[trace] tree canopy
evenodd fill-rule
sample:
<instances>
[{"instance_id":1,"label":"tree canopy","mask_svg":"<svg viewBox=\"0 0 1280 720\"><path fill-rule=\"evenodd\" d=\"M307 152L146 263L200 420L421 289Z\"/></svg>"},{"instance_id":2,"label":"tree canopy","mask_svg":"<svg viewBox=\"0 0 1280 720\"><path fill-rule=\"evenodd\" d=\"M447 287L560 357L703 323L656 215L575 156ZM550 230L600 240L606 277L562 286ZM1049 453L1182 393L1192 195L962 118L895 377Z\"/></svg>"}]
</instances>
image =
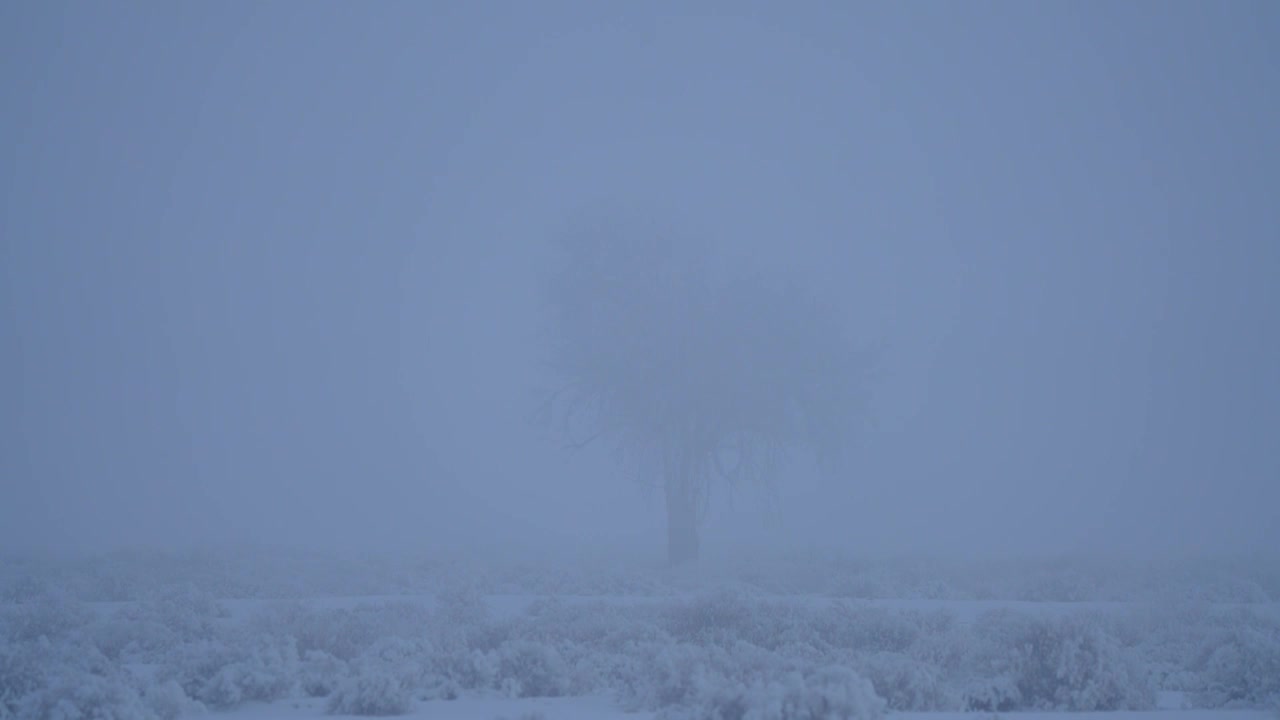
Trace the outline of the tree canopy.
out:
<instances>
[{"instance_id":1,"label":"tree canopy","mask_svg":"<svg viewBox=\"0 0 1280 720\"><path fill-rule=\"evenodd\" d=\"M681 525L693 548L671 549L673 563L697 554L696 524L707 508L715 484L764 484L773 479L791 451L805 447L825 460L840 456L863 413L866 355L850 342L833 307L819 302L795 283L776 283L758 273L733 273L713 265L710 255L664 236L631 236L600 233L567 240L563 259L549 286L552 315L553 368L562 384L547 404L550 415L573 448L603 441L644 481L659 485L666 493L669 525Z\"/></svg>"}]
</instances>

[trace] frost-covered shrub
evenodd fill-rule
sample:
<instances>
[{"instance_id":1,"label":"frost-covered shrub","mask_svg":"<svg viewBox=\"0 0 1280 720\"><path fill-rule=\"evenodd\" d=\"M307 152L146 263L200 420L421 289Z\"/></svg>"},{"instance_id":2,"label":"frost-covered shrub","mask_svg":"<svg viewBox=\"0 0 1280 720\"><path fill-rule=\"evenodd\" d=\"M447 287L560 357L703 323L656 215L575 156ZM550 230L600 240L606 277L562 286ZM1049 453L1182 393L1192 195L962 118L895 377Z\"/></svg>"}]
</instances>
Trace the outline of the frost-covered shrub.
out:
<instances>
[{"instance_id":1,"label":"frost-covered shrub","mask_svg":"<svg viewBox=\"0 0 1280 720\"><path fill-rule=\"evenodd\" d=\"M287 696L294 686L299 666L296 648L292 640L287 638L234 636L226 640L203 640L178 646L168 654L157 679L176 682L187 695L215 708L230 708L246 701L270 701Z\"/></svg>"},{"instance_id":2,"label":"frost-covered shrub","mask_svg":"<svg viewBox=\"0 0 1280 720\"><path fill-rule=\"evenodd\" d=\"M84 629L94 617L83 604L60 592L49 592L25 602L0 607L0 638L12 642L24 642L44 637L54 641Z\"/></svg>"},{"instance_id":3,"label":"frost-covered shrub","mask_svg":"<svg viewBox=\"0 0 1280 720\"><path fill-rule=\"evenodd\" d=\"M0 717L7 717L16 713L18 705L22 698L44 686L46 674L52 670L53 652L47 637L32 641L0 643Z\"/></svg>"},{"instance_id":4,"label":"frost-covered shrub","mask_svg":"<svg viewBox=\"0 0 1280 720\"><path fill-rule=\"evenodd\" d=\"M335 691L345 675L347 668L346 663L323 651L311 650L304 655L299 664L298 684L301 690L310 697L325 697Z\"/></svg>"},{"instance_id":5,"label":"frost-covered shrub","mask_svg":"<svg viewBox=\"0 0 1280 720\"><path fill-rule=\"evenodd\" d=\"M53 643L43 635L37 639L25 642L0 644L0 717L10 716L32 720L94 718L129 720L149 720L153 716L126 674L90 645L71 640Z\"/></svg>"},{"instance_id":6,"label":"frost-covered shrub","mask_svg":"<svg viewBox=\"0 0 1280 720\"><path fill-rule=\"evenodd\" d=\"M856 654L845 650L831 648L823 643L812 644L804 643L788 643L777 646L772 652L780 659L791 665L798 667L814 667L833 664L840 664L851 665L856 658Z\"/></svg>"},{"instance_id":7,"label":"frost-covered shrub","mask_svg":"<svg viewBox=\"0 0 1280 720\"><path fill-rule=\"evenodd\" d=\"M143 617L149 615L185 642L211 638L217 634L217 623L227 618L229 614L213 595L190 584L167 587L142 605Z\"/></svg>"},{"instance_id":8,"label":"frost-covered shrub","mask_svg":"<svg viewBox=\"0 0 1280 720\"><path fill-rule=\"evenodd\" d=\"M663 619L666 630L677 640L698 643L727 643L741 638L748 633L754 620L753 609L742 592L729 588L721 588L713 592L699 596L691 600L675 603L666 610Z\"/></svg>"},{"instance_id":9,"label":"frost-covered shrub","mask_svg":"<svg viewBox=\"0 0 1280 720\"><path fill-rule=\"evenodd\" d=\"M858 669L872 684L877 694L885 700L889 709L900 711L930 711L959 709L960 701L950 690L936 667L901 653L882 652L863 657Z\"/></svg>"},{"instance_id":10,"label":"frost-covered shrub","mask_svg":"<svg viewBox=\"0 0 1280 720\"><path fill-rule=\"evenodd\" d=\"M1154 706L1154 693L1138 660L1124 649L1091 618L1072 616L1061 618L1034 617L1008 611L993 611L979 619L974 631L982 645L978 651L977 668L984 678L1008 678L1017 692L1014 698L1001 698L1002 704L1014 703L1017 709L1084 711L1149 709ZM967 700L969 710L1000 710L1000 706L987 708L981 698L970 696Z\"/></svg>"},{"instance_id":11,"label":"frost-covered shrub","mask_svg":"<svg viewBox=\"0 0 1280 720\"><path fill-rule=\"evenodd\" d=\"M684 706L694 701L709 683L723 681L712 668L711 649L687 643L670 644L664 643L650 643L634 648L635 653L625 672L618 677L616 689L623 706L631 710L651 710L671 706Z\"/></svg>"},{"instance_id":12,"label":"frost-covered shrub","mask_svg":"<svg viewBox=\"0 0 1280 720\"><path fill-rule=\"evenodd\" d=\"M148 709L160 720L175 720L179 718L203 712L205 709L203 704L188 697L181 687L173 679L147 688L143 699Z\"/></svg>"},{"instance_id":13,"label":"frost-covered shrub","mask_svg":"<svg viewBox=\"0 0 1280 720\"><path fill-rule=\"evenodd\" d=\"M750 644L740 642L730 646L716 645L697 645L690 643L650 643L633 647L631 662L614 687L622 704L633 710L654 710L672 706L688 706L711 688L728 685L745 687L781 677L790 671L798 669L798 665L776 654Z\"/></svg>"},{"instance_id":14,"label":"frost-covered shrub","mask_svg":"<svg viewBox=\"0 0 1280 720\"><path fill-rule=\"evenodd\" d=\"M452 584L442 589L436 596L438 616L449 624L458 627L480 626L488 619L488 610L482 593L478 584L466 582Z\"/></svg>"},{"instance_id":15,"label":"frost-covered shrub","mask_svg":"<svg viewBox=\"0 0 1280 720\"><path fill-rule=\"evenodd\" d=\"M1202 684L1195 696L1198 704L1210 707L1237 706L1264 707L1280 703L1280 625L1255 618L1238 616L1229 628L1212 633L1196 664Z\"/></svg>"},{"instance_id":16,"label":"frost-covered shrub","mask_svg":"<svg viewBox=\"0 0 1280 720\"><path fill-rule=\"evenodd\" d=\"M883 608L863 607L846 603L839 603L817 613L813 620L817 632L830 646L853 650L857 652L903 652L915 642L920 634L921 615L899 612L892 612Z\"/></svg>"},{"instance_id":17,"label":"frost-covered shrub","mask_svg":"<svg viewBox=\"0 0 1280 720\"><path fill-rule=\"evenodd\" d=\"M157 659L179 642L175 634L158 621L135 612L121 612L90 624L86 630L89 638L108 658L121 661L150 662Z\"/></svg>"},{"instance_id":18,"label":"frost-covered shrub","mask_svg":"<svg viewBox=\"0 0 1280 720\"><path fill-rule=\"evenodd\" d=\"M396 686L422 699L453 699L457 697L461 686L456 679L440 672L440 654L434 644L426 638L409 639L405 638L387 637L377 642L368 650L348 665L348 678L370 678L365 686L385 684L383 678L394 678ZM356 692L361 686L360 681L353 684L345 680L338 683L338 691Z\"/></svg>"},{"instance_id":19,"label":"frost-covered shrub","mask_svg":"<svg viewBox=\"0 0 1280 720\"><path fill-rule=\"evenodd\" d=\"M509 633L512 637L530 640L563 642L585 645L609 651L619 651L629 643L667 640L671 637L659 626L659 611L650 606L636 606L599 602L587 604L569 604L556 599L537 601L510 624Z\"/></svg>"},{"instance_id":20,"label":"frost-covered shrub","mask_svg":"<svg viewBox=\"0 0 1280 720\"><path fill-rule=\"evenodd\" d=\"M1204 648L1214 647L1216 627L1211 620L1211 607L1197 603L1162 603L1126 614L1116 620L1115 626L1123 643L1133 646L1143 656L1152 684L1162 690L1195 693L1203 689L1203 678L1196 666L1204 657Z\"/></svg>"},{"instance_id":21,"label":"frost-covered shrub","mask_svg":"<svg viewBox=\"0 0 1280 720\"><path fill-rule=\"evenodd\" d=\"M494 684L506 695L514 697L554 697L564 695L570 684L569 669L560 654L554 647L544 644L517 640L502 645L490 658L494 671Z\"/></svg>"},{"instance_id":22,"label":"frost-covered shrub","mask_svg":"<svg viewBox=\"0 0 1280 720\"><path fill-rule=\"evenodd\" d=\"M425 660L427 670L433 675L445 681L454 688L463 689L489 688L493 686L493 680L496 670L493 663L487 661L487 651L473 646L462 632L450 630L434 632L431 637L431 652ZM488 642L479 647L489 648Z\"/></svg>"},{"instance_id":23,"label":"frost-covered shrub","mask_svg":"<svg viewBox=\"0 0 1280 720\"><path fill-rule=\"evenodd\" d=\"M791 672L776 680L750 684L724 683L706 690L692 707L668 708L659 716L671 720L872 720L884 717L885 703L875 693L870 683L847 668L832 666L811 671L807 673Z\"/></svg>"},{"instance_id":24,"label":"frost-covered shrub","mask_svg":"<svg viewBox=\"0 0 1280 720\"><path fill-rule=\"evenodd\" d=\"M372 610L366 609L347 610L340 609L332 611L308 613L299 617L297 624L289 629L290 634L295 637L301 651L306 652L316 650L325 652L337 658L350 661L365 652L381 638L391 635L395 630L384 625Z\"/></svg>"},{"instance_id":25,"label":"frost-covered shrub","mask_svg":"<svg viewBox=\"0 0 1280 720\"><path fill-rule=\"evenodd\" d=\"M318 650L344 661L351 661L367 651L382 639L390 637L413 637L421 635L430 623L431 613L421 606L405 603L360 606L352 609L316 610L299 603L286 603L267 608L250 619L247 627L258 633L294 638L299 652L303 654Z\"/></svg>"},{"instance_id":26,"label":"frost-covered shrub","mask_svg":"<svg viewBox=\"0 0 1280 720\"><path fill-rule=\"evenodd\" d=\"M959 677L965 675L972 667L975 648L974 634L971 628L961 626L948 619L947 623L937 625L929 631L923 633L906 649L906 654L918 661L935 668L945 677Z\"/></svg>"},{"instance_id":27,"label":"frost-covered shrub","mask_svg":"<svg viewBox=\"0 0 1280 720\"><path fill-rule=\"evenodd\" d=\"M201 688L196 698L215 708L232 707L246 701L260 701L267 702L287 696L293 688L298 670L297 651L292 639L260 638L249 646L239 659L223 667Z\"/></svg>"},{"instance_id":28,"label":"frost-covered shrub","mask_svg":"<svg viewBox=\"0 0 1280 720\"><path fill-rule=\"evenodd\" d=\"M136 690L119 677L108 677L80 672L54 675L48 685L22 699L18 705L16 717L34 720L150 720L155 717L150 709L142 700Z\"/></svg>"},{"instance_id":29,"label":"frost-covered shrub","mask_svg":"<svg viewBox=\"0 0 1280 720\"><path fill-rule=\"evenodd\" d=\"M238 656L237 650L221 640L203 640L174 646L165 655L156 678L161 682L171 680L177 683L188 696L199 698L205 685L224 668L237 660Z\"/></svg>"},{"instance_id":30,"label":"frost-covered shrub","mask_svg":"<svg viewBox=\"0 0 1280 720\"><path fill-rule=\"evenodd\" d=\"M798 603L761 600L736 587L724 586L689 600L673 603L659 613L660 628L676 640L701 644L729 645L738 642L746 642L759 647L774 649L780 646L822 643L819 630L814 621L814 611Z\"/></svg>"},{"instance_id":31,"label":"frost-covered shrub","mask_svg":"<svg viewBox=\"0 0 1280 720\"><path fill-rule=\"evenodd\" d=\"M554 647L566 666L566 683L562 690L568 694L583 694L614 687L619 679L630 672L635 648L646 643L671 644L671 638L657 625L658 611L651 607L632 607L603 604L572 605L560 600L538 601L523 615L501 625L504 632L473 634L473 640L506 635L499 646L519 641ZM490 674L496 673L496 666Z\"/></svg>"},{"instance_id":32,"label":"frost-covered shrub","mask_svg":"<svg viewBox=\"0 0 1280 720\"><path fill-rule=\"evenodd\" d=\"M407 687L413 687L421 683L428 672L424 664L432 649L425 640L396 637L384 637L351 664L360 674L372 670L384 671L397 678Z\"/></svg>"},{"instance_id":33,"label":"frost-covered shrub","mask_svg":"<svg viewBox=\"0 0 1280 720\"><path fill-rule=\"evenodd\" d=\"M22 604L41 597L48 594L50 585L49 579L43 576L40 571L33 568L20 568L21 561L16 558L4 558L0 565L12 562L13 574L0 575L0 604Z\"/></svg>"},{"instance_id":34,"label":"frost-covered shrub","mask_svg":"<svg viewBox=\"0 0 1280 720\"><path fill-rule=\"evenodd\" d=\"M167 653L182 644L213 641L227 633L230 628L228 611L211 595L189 584L165 587L143 602L126 604L109 615L93 622L86 630L96 645L110 658L125 661L153 663L162 662Z\"/></svg>"},{"instance_id":35,"label":"frost-covered shrub","mask_svg":"<svg viewBox=\"0 0 1280 720\"><path fill-rule=\"evenodd\" d=\"M388 636L377 642L349 664L347 675L339 681L329 698L328 709L331 713L366 715L396 715L409 712L415 693L426 699L452 699L457 696L458 686L454 680L437 672L433 660L437 654L433 645L423 638L413 640Z\"/></svg>"},{"instance_id":36,"label":"frost-covered shrub","mask_svg":"<svg viewBox=\"0 0 1280 720\"><path fill-rule=\"evenodd\" d=\"M412 691L387 668L364 667L355 675L345 679L330 697L326 707L328 713L369 716L405 715L412 707Z\"/></svg>"},{"instance_id":37,"label":"frost-covered shrub","mask_svg":"<svg viewBox=\"0 0 1280 720\"><path fill-rule=\"evenodd\" d=\"M633 665L630 658L624 653L604 652L581 646L567 646L560 651L567 668L567 681L566 696L576 696L592 694L611 690L618 686L618 678L631 671Z\"/></svg>"},{"instance_id":38,"label":"frost-covered shrub","mask_svg":"<svg viewBox=\"0 0 1280 720\"><path fill-rule=\"evenodd\" d=\"M961 700L965 711L973 711L993 713L1014 711L1022 706L1022 697L1014 678L1006 675L970 678L960 690Z\"/></svg>"}]
</instances>

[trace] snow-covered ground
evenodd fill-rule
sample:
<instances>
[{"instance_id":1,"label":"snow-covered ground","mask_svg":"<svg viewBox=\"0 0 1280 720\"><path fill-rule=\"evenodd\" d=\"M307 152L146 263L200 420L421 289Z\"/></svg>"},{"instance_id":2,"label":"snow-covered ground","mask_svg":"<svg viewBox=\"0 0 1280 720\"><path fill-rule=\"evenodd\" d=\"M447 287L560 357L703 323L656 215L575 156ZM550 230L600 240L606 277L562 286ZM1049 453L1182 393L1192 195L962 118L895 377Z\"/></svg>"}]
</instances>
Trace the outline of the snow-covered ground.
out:
<instances>
[{"instance_id":1,"label":"snow-covered ground","mask_svg":"<svg viewBox=\"0 0 1280 720\"><path fill-rule=\"evenodd\" d=\"M519 720L523 718L544 718L548 720L648 720L654 713L622 711L608 696L596 695L571 698L545 698L529 699L490 697L420 703L405 717L433 720ZM1261 710L1185 709L1175 710L1089 712L1070 713L1068 720L1275 720L1276 714ZM269 703L252 703L225 714L226 720L307 720L320 717L345 717L338 715L325 715L323 702L311 700ZM897 720L983 720L983 714L935 711L931 712L894 712L887 716ZM999 714L1000 720L1063 720L1063 714L1050 712L1008 712Z\"/></svg>"},{"instance_id":2,"label":"snow-covered ground","mask_svg":"<svg viewBox=\"0 0 1280 720\"><path fill-rule=\"evenodd\" d=\"M476 697L462 698L452 701L433 701L419 703L404 717L457 720L519 720L536 717L552 720L648 720L654 713L628 713L619 708L608 695L589 695L569 698L532 698ZM226 713L227 720L298 720L328 717L345 717L341 715L327 715L323 700L295 700L270 703L252 703ZM1245 714L1234 714L1229 717L1241 720L1254 720ZM1186 720L1203 720L1189 717Z\"/></svg>"},{"instance_id":3,"label":"snow-covered ground","mask_svg":"<svg viewBox=\"0 0 1280 720\"><path fill-rule=\"evenodd\" d=\"M170 719L212 712L237 720L354 715L400 715L443 718L554 718L768 719L902 716L1037 717L1061 711L1161 720L1273 718L1280 699L1280 577L1268 563L1170 566L1142 573L1101 563L965 567L801 559L675 574L657 570L411 565L356 569L264 559L113 558L67 564L6 561L0 580L0 717Z\"/></svg>"}]
</instances>

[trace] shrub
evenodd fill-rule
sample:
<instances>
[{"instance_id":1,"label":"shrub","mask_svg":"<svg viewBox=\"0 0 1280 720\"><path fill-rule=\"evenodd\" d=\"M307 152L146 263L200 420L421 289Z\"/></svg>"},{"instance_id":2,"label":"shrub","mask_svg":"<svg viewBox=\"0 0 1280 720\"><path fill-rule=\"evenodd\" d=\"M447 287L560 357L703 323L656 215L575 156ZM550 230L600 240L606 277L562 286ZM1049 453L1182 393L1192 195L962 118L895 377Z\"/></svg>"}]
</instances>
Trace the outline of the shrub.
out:
<instances>
[{"instance_id":1,"label":"shrub","mask_svg":"<svg viewBox=\"0 0 1280 720\"><path fill-rule=\"evenodd\" d=\"M1201 677L1202 687L1195 695L1198 704L1211 707L1263 707L1280 702L1280 626L1251 618L1239 618L1227 628L1212 634L1196 665Z\"/></svg>"},{"instance_id":2,"label":"shrub","mask_svg":"<svg viewBox=\"0 0 1280 720\"><path fill-rule=\"evenodd\" d=\"M203 640L174 646L165 654L157 679L162 682L171 680L177 683L189 697L201 697L204 686L224 668L237 660L236 650L220 640Z\"/></svg>"},{"instance_id":3,"label":"shrub","mask_svg":"<svg viewBox=\"0 0 1280 720\"><path fill-rule=\"evenodd\" d=\"M456 689L491 687L496 669L486 662L486 652L474 648L462 632L449 631L435 634L432 638L432 645L430 653L424 660L426 670L441 681Z\"/></svg>"},{"instance_id":4,"label":"shrub","mask_svg":"<svg viewBox=\"0 0 1280 720\"><path fill-rule=\"evenodd\" d=\"M741 592L728 588L722 588L708 594L701 595L691 600L676 603L667 609L663 617L665 629L677 640L698 643L728 643L745 636L753 622L753 610Z\"/></svg>"},{"instance_id":5,"label":"shrub","mask_svg":"<svg viewBox=\"0 0 1280 720\"><path fill-rule=\"evenodd\" d=\"M38 640L0 645L0 717L12 716L37 720L76 720L80 718L101 718L105 720L149 720L154 717L124 672L110 662L92 646L69 640L54 644L42 635Z\"/></svg>"},{"instance_id":6,"label":"shrub","mask_svg":"<svg viewBox=\"0 0 1280 720\"><path fill-rule=\"evenodd\" d=\"M160 720L176 720L182 717L203 712L205 708L203 704L188 697L181 687L174 681L170 680L148 688L143 699L148 709Z\"/></svg>"},{"instance_id":7,"label":"shrub","mask_svg":"<svg viewBox=\"0 0 1280 720\"><path fill-rule=\"evenodd\" d=\"M6 639L10 642L20 642L36 640L42 637L55 640L67 637L84 628L91 622L92 616L82 603L77 602L65 593L48 592L26 602L0 607L0 639Z\"/></svg>"},{"instance_id":8,"label":"shrub","mask_svg":"<svg viewBox=\"0 0 1280 720\"><path fill-rule=\"evenodd\" d=\"M217 622L228 617L229 613L210 593L198 589L192 584L168 586L150 600L142 604L141 611L156 620L184 642L211 638L217 634Z\"/></svg>"},{"instance_id":9,"label":"shrub","mask_svg":"<svg viewBox=\"0 0 1280 720\"><path fill-rule=\"evenodd\" d=\"M91 624L87 630L90 640L109 658L116 660L128 660L140 662L154 662L179 642L174 633L154 619L135 612L121 612Z\"/></svg>"},{"instance_id":10,"label":"shrub","mask_svg":"<svg viewBox=\"0 0 1280 720\"><path fill-rule=\"evenodd\" d=\"M877 694L885 700L889 709L900 711L931 711L959 709L960 701L948 689L936 667L901 653L881 652L865 657L859 666L861 673L870 680Z\"/></svg>"},{"instance_id":11,"label":"shrub","mask_svg":"<svg viewBox=\"0 0 1280 720\"><path fill-rule=\"evenodd\" d=\"M307 695L311 697L325 697L335 691L346 673L346 663L323 651L317 650L311 650L306 653L299 664L299 687Z\"/></svg>"},{"instance_id":12,"label":"shrub","mask_svg":"<svg viewBox=\"0 0 1280 720\"><path fill-rule=\"evenodd\" d=\"M620 700L628 708L654 710L674 706L690 706L709 689L722 686L747 687L776 679L798 668L796 664L780 656L748 643L737 642L731 646L658 643L650 643L634 648L634 659L616 687Z\"/></svg>"},{"instance_id":13,"label":"shrub","mask_svg":"<svg viewBox=\"0 0 1280 720\"><path fill-rule=\"evenodd\" d=\"M920 616L873 607L861 607L842 602L819 612L813 621L820 637L831 646L853 650L857 652L904 652L920 637Z\"/></svg>"},{"instance_id":14,"label":"shrub","mask_svg":"<svg viewBox=\"0 0 1280 720\"><path fill-rule=\"evenodd\" d=\"M871 720L883 717L886 703L877 696L869 683L848 668L832 666L805 673L791 672L776 680L745 685L731 682L721 684L704 693L692 708L671 708L659 717L687 720Z\"/></svg>"},{"instance_id":15,"label":"shrub","mask_svg":"<svg viewBox=\"0 0 1280 720\"><path fill-rule=\"evenodd\" d=\"M456 680L437 671L439 654L433 644L425 639L410 640L405 638L389 637L381 639L359 657L347 665L348 670L345 678L337 681L334 692L340 696L330 698L337 705L370 705L362 697L373 688L394 686L399 689L393 696L390 707L398 707L398 692L403 691L411 700L415 693L423 699L455 699L460 687Z\"/></svg>"},{"instance_id":16,"label":"shrub","mask_svg":"<svg viewBox=\"0 0 1280 720\"><path fill-rule=\"evenodd\" d=\"M294 686L298 665L296 649L291 639L283 641L268 638L257 641L237 660L223 666L207 681L201 686L196 697L205 703L216 708L233 707L245 701L260 701L267 702L287 696Z\"/></svg>"},{"instance_id":17,"label":"shrub","mask_svg":"<svg viewBox=\"0 0 1280 720\"><path fill-rule=\"evenodd\" d=\"M296 602L269 607L249 620L248 627L257 633L294 638L299 652L304 655L312 651L321 651L343 661L351 661L367 651L382 639L393 637L416 637L430 624L430 612L420 606L404 603L377 605L363 605L353 609L315 610Z\"/></svg>"},{"instance_id":18,"label":"shrub","mask_svg":"<svg viewBox=\"0 0 1280 720\"><path fill-rule=\"evenodd\" d=\"M972 712L984 712L988 713L1009 712L1022 707L1021 695L1013 678L1006 676L973 678L960 691L963 709Z\"/></svg>"},{"instance_id":19,"label":"shrub","mask_svg":"<svg viewBox=\"0 0 1280 720\"><path fill-rule=\"evenodd\" d=\"M29 694L37 691L45 685L45 675L51 670L52 652L48 639L44 638L36 641L0 643L0 717L7 717L16 714L20 700Z\"/></svg>"},{"instance_id":20,"label":"shrub","mask_svg":"<svg viewBox=\"0 0 1280 720\"><path fill-rule=\"evenodd\" d=\"M55 674L48 685L22 699L17 708L16 717L45 720L80 720L85 717L97 720L150 720L155 717L150 708L144 704L136 691L119 677L107 677L81 672Z\"/></svg>"},{"instance_id":21,"label":"shrub","mask_svg":"<svg viewBox=\"0 0 1280 720\"><path fill-rule=\"evenodd\" d=\"M673 644L649 643L634 648L635 654L619 675L616 689L623 705L631 710L651 710L665 707L689 705L703 690L709 680L723 680L713 674L709 649L686 643Z\"/></svg>"},{"instance_id":22,"label":"shrub","mask_svg":"<svg viewBox=\"0 0 1280 720\"><path fill-rule=\"evenodd\" d=\"M292 640L267 637L250 638L235 635L229 640L206 640L180 645L169 653L157 680L176 682L187 695L215 708L230 708L246 701L270 701L286 696L292 689L298 673L297 651Z\"/></svg>"},{"instance_id":23,"label":"shrub","mask_svg":"<svg viewBox=\"0 0 1280 720\"><path fill-rule=\"evenodd\" d=\"M368 716L379 716L400 715L409 712L412 706L411 690L387 668L367 667L363 668L355 675L344 680L330 697L326 707L330 714L344 714Z\"/></svg>"},{"instance_id":24,"label":"shrub","mask_svg":"<svg viewBox=\"0 0 1280 720\"><path fill-rule=\"evenodd\" d=\"M488 618L488 610L478 584L464 582L449 585L441 590L436 596L438 616L449 624L458 627L478 626L483 624Z\"/></svg>"},{"instance_id":25,"label":"shrub","mask_svg":"<svg viewBox=\"0 0 1280 720\"><path fill-rule=\"evenodd\" d=\"M980 644L978 664L992 678L1009 677L1017 696L1002 698L1002 705L1013 701L1019 709L1084 711L1149 709L1154 706L1154 694L1140 665L1113 637L1102 631L1098 621L1082 617L1048 618L1028 616L1008 611L993 611L980 618L975 628ZM969 697L970 709L1000 710L982 706L979 698Z\"/></svg>"},{"instance_id":26,"label":"shrub","mask_svg":"<svg viewBox=\"0 0 1280 720\"><path fill-rule=\"evenodd\" d=\"M555 648L545 644L517 640L505 644L497 650L494 659L495 674L494 681L498 689L509 696L518 697L554 697L564 695L569 685L568 668L560 654Z\"/></svg>"}]
</instances>

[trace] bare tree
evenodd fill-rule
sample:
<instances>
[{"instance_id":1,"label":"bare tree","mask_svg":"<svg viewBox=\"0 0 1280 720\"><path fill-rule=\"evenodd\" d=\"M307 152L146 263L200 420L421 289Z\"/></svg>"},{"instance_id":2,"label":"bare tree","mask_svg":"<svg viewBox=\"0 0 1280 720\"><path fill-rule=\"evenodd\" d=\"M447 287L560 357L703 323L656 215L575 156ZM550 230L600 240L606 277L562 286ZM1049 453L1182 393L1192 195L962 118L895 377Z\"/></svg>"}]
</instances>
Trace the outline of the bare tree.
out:
<instances>
[{"instance_id":1,"label":"bare tree","mask_svg":"<svg viewBox=\"0 0 1280 720\"><path fill-rule=\"evenodd\" d=\"M545 412L573 449L605 442L641 481L659 486L666 501L668 559L672 565L698 558L698 530L715 485L768 484L793 449L808 448L827 460L843 451L860 411L866 358L847 341L835 314L796 287L779 287L758 276L736 276L713 272L707 257L660 236L628 237L599 232L565 242L563 261L549 283L554 370L562 385L546 403Z\"/></svg>"}]
</instances>

